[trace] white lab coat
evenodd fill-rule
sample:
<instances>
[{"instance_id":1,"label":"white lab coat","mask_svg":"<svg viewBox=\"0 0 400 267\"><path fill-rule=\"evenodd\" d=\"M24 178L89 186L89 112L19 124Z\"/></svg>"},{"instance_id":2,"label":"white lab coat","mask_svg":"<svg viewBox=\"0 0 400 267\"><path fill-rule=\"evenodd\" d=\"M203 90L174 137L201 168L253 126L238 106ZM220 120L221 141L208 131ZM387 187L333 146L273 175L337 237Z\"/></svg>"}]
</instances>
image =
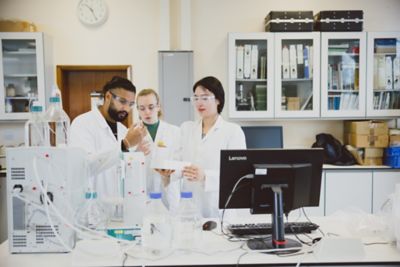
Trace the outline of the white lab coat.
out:
<instances>
[{"instance_id":1,"label":"white lab coat","mask_svg":"<svg viewBox=\"0 0 400 267\"><path fill-rule=\"evenodd\" d=\"M177 154L178 149L179 151L180 137L180 129L176 126L160 120L160 123L158 127L154 142L153 141L149 133L146 139L150 141L151 146L151 150L150 154L146 156L147 174L147 192L156 191L161 191L164 204L173 212L175 211L179 203L180 193L180 183L176 181L173 181L166 187L163 186L160 174L154 170L151 166L151 162L157 155L157 146L163 146L163 153L168 155L169 159L173 159Z\"/></svg>"},{"instance_id":2,"label":"white lab coat","mask_svg":"<svg viewBox=\"0 0 400 267\"><path fill-rule=\"evenodd\" d=\"M99 167L106 169L98 174L94 178L95 188L98 193L99 198L104 199L119 197L117 167L120 161L121 141L125 136L127 132L127 128L122 124L117 122L118 141L115 137L105 119L97 107L95 109L80 115L73 120L70 129L70 146L83 148L90 156L97 156L101 154L107 157L100 157L99 163Z\"/></svg>"},{"instance_id":3,"label":"white lab coat","mask_svg":"<svg viewBox=\"0 0 400 267\"><path fill-rule=\"evenodd\" d=\"M215 124L208 132L206 136L202 138L202 120L185 122L181 126L181 146L180 150L181 156L181 160L190 162L202 168L205 172L205 182L193 182L183 179L182 190L189 190L193 192L193 199L201 212L203 217L218 217L219 186L220 160L220 151L224 149L246 149L245 135L239 125L225 121L220 115Z\"/></svg>"}]
</instances>

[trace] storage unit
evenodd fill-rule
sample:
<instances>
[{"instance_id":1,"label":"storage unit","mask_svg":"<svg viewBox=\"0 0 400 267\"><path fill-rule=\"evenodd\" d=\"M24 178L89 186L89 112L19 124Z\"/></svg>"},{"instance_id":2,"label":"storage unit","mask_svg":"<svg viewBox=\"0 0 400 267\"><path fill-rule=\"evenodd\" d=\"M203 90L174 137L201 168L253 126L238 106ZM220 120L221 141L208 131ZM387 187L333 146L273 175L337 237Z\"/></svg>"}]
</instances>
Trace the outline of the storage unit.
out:
<instances>
[{"instance_id":1,"label":"storage unit","mask_svg":"<svg viewBox=\"0 0 400 267\"><path fill-rule=\"evenodd\" d=\"M45 105L45 88L50 86L46 79L45 74L44 39L43 33L27 33L0 33L0 120L27 119L29 116L29 109L33 100L37 100L41 101L42 105Z\"/></svg>"},{"instance_id":2,"label":"storage unit","mask_svg":"<svg viewBox=\"0 0 400 267\"><path fill-rule=\"evenodd\" d=\"M342 118L349 117L365 117L365 108L366 86L365 80L366 62L366 37L365 33L321 33L321 117L338 117Z\"/></svg>"},{"instance_id":3,"label":"storage unit","mask_svg":"<svg viewBox=\"0 0 400 267\"><path fill-rule=\"evenodd\" d=\"M232 118L273 118L274 114L274 108L273 104L274 96L274 79L273 60L274 56L273 52L274 36L270 33L230 33L228 46L229 56L228 72L229 74L229 116Z\"/></svg>"},{"instance_id":4,"label":"storage unit","mask_svg":"<svg viewBox=\"0 0 400 267\"><path fill-rule=\"evenodd\" d=\"M367 117L375 117L400 116L400 36L400 32L368 32L368 56L367 60L368 64L367 73Z\"/></svg>"},{"instance_id":5,"label":"storage unit","mask_svg":"<svg viewBox=\"0 0 400 267\"><path fill-rule=\"evenodd\" d=\"M319 58L320 44L320 33L312 32L314 33L275 33L275 40L275 117L280 118L314 118L319 117L320 113L319 98L320 100L320 62Z\"/></svg>"}]
</instances>

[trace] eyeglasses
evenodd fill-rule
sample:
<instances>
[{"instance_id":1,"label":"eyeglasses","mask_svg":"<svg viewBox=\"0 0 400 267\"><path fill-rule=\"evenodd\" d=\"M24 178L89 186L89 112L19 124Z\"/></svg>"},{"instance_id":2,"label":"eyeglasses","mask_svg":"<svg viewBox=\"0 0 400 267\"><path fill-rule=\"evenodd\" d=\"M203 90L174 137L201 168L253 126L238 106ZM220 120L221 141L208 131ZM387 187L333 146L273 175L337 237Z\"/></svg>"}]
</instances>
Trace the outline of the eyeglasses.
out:
<instances>
[{"instance_id":1,"label":"eyeglasses","mask_svg":"<svg viewBox=\"0 0 400 267\"><path fill-rule=\"evenodd\" d=\"M157 106L158 108L158 104L151 104L147 106L148 107L142 105L138 106L138 110L141 111L145 111L146 109L146 107L149 111L153 111Z\"/></svg>"},{"instance_id":2,"label":"eyeglasses","mask_svg":"<svg viewBox=\"0 0 400 267\"><path fill-rule=\"evenodd\" d=\"M191 102L200 102L198 101L207 102L211 100L216 98L215 97L214 95L213 95L203 95L199 96L194 96L190 97Z\"/></svg>"},{"instance_id":3,"label":"eyeglasses","mask_svg":"<svg viewBox=\"0 0 400 267\"><path fill-rule=\"evenodd\" d=\"M117 100L121 105L128 105L130 108L134 106L135 105L135 101L131 101L131 102L124 98L117 95L110 91L111 95L112 95L113 99Z\"/></svg>"}]
</instances>

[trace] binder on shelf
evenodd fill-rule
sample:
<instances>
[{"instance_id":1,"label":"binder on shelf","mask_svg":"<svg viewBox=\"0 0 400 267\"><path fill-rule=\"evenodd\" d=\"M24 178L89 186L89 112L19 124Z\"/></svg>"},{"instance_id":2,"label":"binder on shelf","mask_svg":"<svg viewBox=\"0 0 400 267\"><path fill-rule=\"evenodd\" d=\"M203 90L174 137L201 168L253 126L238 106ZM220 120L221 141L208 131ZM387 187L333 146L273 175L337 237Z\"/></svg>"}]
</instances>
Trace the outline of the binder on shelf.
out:
<instances>
[{"instance_id":1,"label":"binder on shelf","mask_svg":"<svg viewBox=\"0 0 400 267\"><path fill-rule=\"evenodd\" d=\"M308 46L308 50L309 64L309 78L312 79L313 77L313 46L311 45L312 46Z\"/></svg>"},{"instance_id":2,"label":"binder on shelf","mask_svg":"<svg viewBox=\"0 0 400 267\"><path fill-rule=\"evenodd\" d=\"M260 59L260 79L266 79L267 59L265 56L261 56Z\"/></svg>"},{"instance_id":3,"label":"binder on shelf","mask_svg":"<svg viewBox=\"0 0 400 267\"><path fill-rule=\"evenodd\" d=\"M373 89L375 90L379 88L379 83L378 66L379 62L378 57L377 55L374 56L374 60L373 65L374 67L373 72L374 70L373 77Z\"/></svg>"},{"instance_id":4,"label":"binder on shelf","mask_svg":"<svg viewBox=\"0 0 400 267\"><path fill-rule=\"evenodd\" d=\"M250 79L251 71L251 48L252 46L248 44L244 45L244 70L243 75L245 79Z\"/></svg>"},{"instance_id":5,"label":"binder on shelf","mask_svg":"<svg viewBox=\"0 0 400 267\"><path fill-rule=\"evenodd\" d=\"M289 48L289 56L290 74L290 78L292 79L296 79L298 78L297 71L297 64L296 49L296 45L290 45Z\"/></svg>"},{"instance_id":6,"label":"binder on shelf","mask_svg":"<svg viewBox=\"0 0 400 267\"><path fill-rule=\"evenodd\" d=\"M282 49L282 78L285 79L289 79L290 77L289 71L290 67L289 62L289 49L287 45L284 45Z\"/></svg>"},{"instance_id":7,"label":"binder on shelf","mask_svg":"<svg viewBox=\"0 0 400 267\"><path fill-rule=\"evenodd\" d=\"M379 56L378 59L378 89L382 90L385 89L386 82L385 79L385 60L384 56Z\"/></svg>"},{"instance_id":8,"label":"binder on shelf","mask_svg":"<svg viewBox=\"0 0 400 267\"><path fill-rule=\"evenodd\" d=\"M356 93L351 93L349 101L349 109L356 110L358 109L358 94Z\"/></svg>"},{"instance_id":9,"label":"binder on shelf","mask_svg":"<svg viewBox=\"0 0 400 267\"><path fill-rule=\"evenodd\" d=\"M393 89L396 90L400 90L400 57L395 57L393 60Z\"/></svg>"},{"instance_id":10,"label":"binder on shelf","mask_svg":"<svg viewBox=\"0 0 400 267\"><path fill-rule=\"evenodd\" d=\"M385 89L388 90L392 90L393 88L393 77L392 72L393 68L392 63L392 58L389 56L388 55L385 59L385 75L386 77L385 82L386 80Z\"/></svg>"},{"instance_id":11,"label":"binder on shelf","mask_svg":"<svg viewBox=\"0 0 400 267\"><path fill-rule=\"evenodd\" d=\"M304 77L305 79L309 79L310 77L310 69L309 52L309 46L305 46L303 51L304 67Z\"/></svg>"},{"instance_id":12,"label":"binder on shelf","mask_svg":"<svg viewBox=\"0 0 400 267\"><path fill-rule=\"evenodd\" d=\"M304 61L303 44L297 44L297 74L298 78L305 78L304 73Z\"/></svg>"},{"instance_id":13,"label":"binder on shelf","mask_svg":"<svg viewBox=\"0 0 400 267\"><path fill-rule=\"evenodd\" d=\"M327 86L328 90L332 90L332 87L333 69L331 64L328 64L328 77Z\"/></svg>"},{"instance_id":14,"label":"binder on shelf","mask_svg":"<svg viewBox=\"0 0 400 267\"><path fill-rule=\"evenodd\" d=\"M236 49L236 78L239 79L243 79L244 77L243 73L244 53L244 47L242 46L237 46Z\"/></svg>"},{"instance_id":15,"label":"binder on shelf","mask_svg":"<svg viewBox=\"0 0 400 267\"><path fill-rule=\"evenodd\" d=\"M335 95L333 98L333 106L334 110L338 110L340 109L341 99L341 95L339 94L340 95Z\"/></svg>"},{"instance_id":16,"label":"binder on shelf","mask_svg":"<svg viewBox=\"0 0 400 267\"><path fill-rule=\"evenodd\" d=\"M257 79L258 75L258 46L256 45L252 45L251 54L251 71L250 78L253 79Z\"/></svg>"},{"instance_id":17,"label":"binder on shelf","mask_svg":"<svg viewBox=\"0 0 400 267\"><path fill-rule=\"evenodd\" d=\"M309 105L310 101L312 101L313 92L311 91L309 95L306 99L301 107L301 110L305 110L308 105Z\"/></svg>"}]
</instances>

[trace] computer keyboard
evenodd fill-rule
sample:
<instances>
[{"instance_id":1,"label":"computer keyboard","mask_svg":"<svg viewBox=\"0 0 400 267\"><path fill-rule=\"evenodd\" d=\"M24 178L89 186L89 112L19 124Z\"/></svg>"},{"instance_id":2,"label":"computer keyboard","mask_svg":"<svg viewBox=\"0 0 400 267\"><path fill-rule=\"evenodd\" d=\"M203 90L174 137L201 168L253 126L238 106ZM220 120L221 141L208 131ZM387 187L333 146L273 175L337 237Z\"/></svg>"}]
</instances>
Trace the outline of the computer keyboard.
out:
<instances>
[{"instance_id":1,"label":"computer keyboard","mask_svg":"<svg viewBox=\"0 0 400 267\"><path fill-rule=\"evenodd\" d=\"M231 224L227 227L230 232L234 235L238 236L251 235L265 235L272 234L272 223L258 223L256 224ZM318 229L320 227L316 224L311 222L285 222L285 234L297 234L310 233L314 230Z\"/></svg>"}]
</instances>

